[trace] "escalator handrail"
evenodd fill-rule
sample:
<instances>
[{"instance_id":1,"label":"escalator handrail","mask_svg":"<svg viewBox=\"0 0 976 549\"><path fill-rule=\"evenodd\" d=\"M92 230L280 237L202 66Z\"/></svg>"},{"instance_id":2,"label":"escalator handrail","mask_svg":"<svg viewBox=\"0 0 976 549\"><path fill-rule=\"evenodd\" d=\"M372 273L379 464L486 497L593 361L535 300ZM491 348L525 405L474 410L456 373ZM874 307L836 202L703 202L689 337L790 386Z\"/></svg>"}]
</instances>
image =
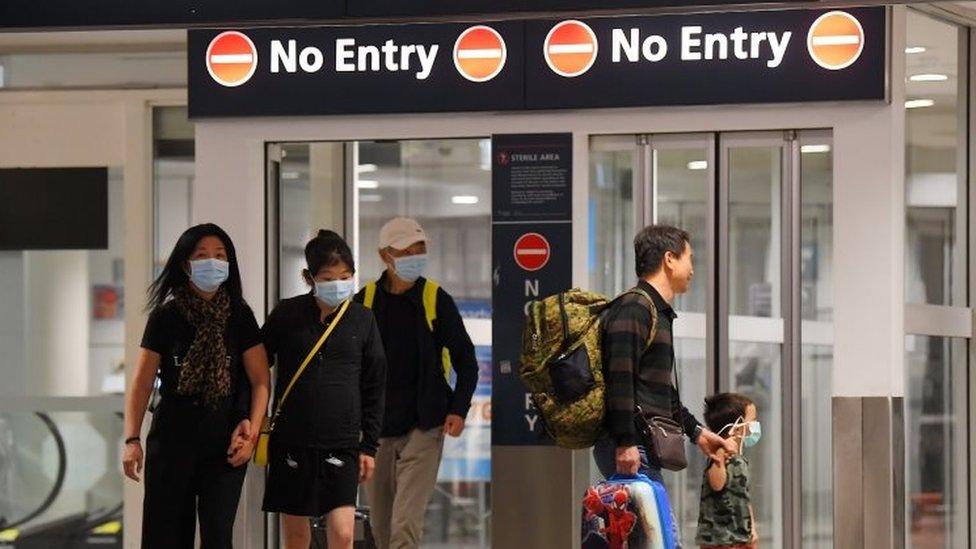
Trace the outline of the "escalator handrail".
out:
<instances>
[{"instance_id":1,"label":"escalator handrail","mask_svg":"<svg viewBox=\"0 0 976 549\"><path fill-rule=\"evenodd\" d=\"M58 468L57 477L53 487L45 500L39 507L22 519L12 523L0 525L3 530L16 528L36 518L48 510L55 501L63 487L66 475L66 450L63 437L53 420L45 413L41 412L35 412L35 414L47 426L53 437L55 442L58 454Z\"/></svg>"}]
</instances>

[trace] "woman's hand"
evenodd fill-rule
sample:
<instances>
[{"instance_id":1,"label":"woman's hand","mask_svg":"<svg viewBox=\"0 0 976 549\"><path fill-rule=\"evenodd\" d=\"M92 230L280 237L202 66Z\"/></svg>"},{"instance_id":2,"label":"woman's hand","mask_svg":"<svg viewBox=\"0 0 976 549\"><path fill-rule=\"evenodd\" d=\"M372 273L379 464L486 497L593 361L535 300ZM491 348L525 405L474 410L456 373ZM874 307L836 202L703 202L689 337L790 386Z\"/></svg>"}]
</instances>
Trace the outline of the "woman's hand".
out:
<instances>
[{"instance_id":1,"label":"woman's hand","mask_svg":"<svg viewBox=\"0 0 976 549\"><path fill-rule=\"evenodd\" d=\"M371 456L364 454L360 454L359 459L359 482L362 483L370 481L373 475L375 467L375 459Z\"/></svg>"},{"instance_id":2,"label":"woman's hand","mask_svg":"<svg viewBox=\"0 0 976 549\"><path fill-rule=\"evenodd\" d=\"M135 441L125 444L122 459L122 463L125 476L140 483L144 460L144 454L141 442Z\"/></svg>"},{"instance_id":3,"label":"woman's hand","mask_svg":"<svg viewBox=\"0 0 976 549\"><path fill-rule=\"evenodd\" d=\"M239 467L247 463L253 454L256 440L256 436L252 429L252 425L250 419L243 419L237 426L232 433L230 443L227 452L228 457L227 461L234 467Z\"/></svg>"},{"instance_id":4,"label":"woman's hand","mask_svg":"<svg viewBox=\"0 0 976 549\"><path fill-rule=\"evenodd\" d=\"M251 458L254 452L255 446L254 441L247 439L241 442L234 453L228 457L228 463L236 468L246 464Z\"/></svg>"}]
</instances>

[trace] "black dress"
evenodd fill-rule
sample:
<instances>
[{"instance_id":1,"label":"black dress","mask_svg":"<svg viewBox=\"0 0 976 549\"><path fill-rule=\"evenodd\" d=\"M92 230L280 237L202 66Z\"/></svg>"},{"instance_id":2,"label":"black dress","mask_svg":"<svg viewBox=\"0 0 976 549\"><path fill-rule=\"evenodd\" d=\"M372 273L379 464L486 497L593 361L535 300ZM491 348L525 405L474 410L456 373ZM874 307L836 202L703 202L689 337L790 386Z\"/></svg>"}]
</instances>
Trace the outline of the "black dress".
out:
<instances>
[{"instance_id":1,"label":"black dress","mask_svg":"<svg viewBox=\"0 0 976 549\"><path fill-rule=\"evenodd\" d=\"M243 354L261 342L260 332L253 313L246 305L235 306L223 334L231 366L232 394L218 403L216 408L206 406L199 397L178 395L179 365L193 342L195 330L171 300L151 313L140 346L160 354L161 399L155 410L146 443L144 512L141 548L193 549L198 513L202 547L208 549L231 548L234 522L247 465L235 468L227 463L227 451L232 431L240 421L250 415L250 385L244 369Z\"/></svg>"}]
</instances>

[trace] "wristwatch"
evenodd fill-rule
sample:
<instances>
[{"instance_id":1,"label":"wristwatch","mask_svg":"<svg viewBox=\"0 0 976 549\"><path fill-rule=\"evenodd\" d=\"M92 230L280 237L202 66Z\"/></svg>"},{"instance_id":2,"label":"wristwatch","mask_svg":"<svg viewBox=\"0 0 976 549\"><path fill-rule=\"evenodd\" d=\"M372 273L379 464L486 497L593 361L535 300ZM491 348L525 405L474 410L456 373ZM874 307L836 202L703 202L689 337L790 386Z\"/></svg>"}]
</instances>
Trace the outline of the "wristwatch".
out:
<instances>
[{"instance_id":1,"label":"wristwatch","mask_svg":"<svg viewBox=\"0 0 976 549\"><path fill-rule=\"evenodd\" d=\"M704 429L701 425L697 425L694 430L693 432L693 436L692 441L697 444L700 437Z\"/></svg>"}]
</instances>

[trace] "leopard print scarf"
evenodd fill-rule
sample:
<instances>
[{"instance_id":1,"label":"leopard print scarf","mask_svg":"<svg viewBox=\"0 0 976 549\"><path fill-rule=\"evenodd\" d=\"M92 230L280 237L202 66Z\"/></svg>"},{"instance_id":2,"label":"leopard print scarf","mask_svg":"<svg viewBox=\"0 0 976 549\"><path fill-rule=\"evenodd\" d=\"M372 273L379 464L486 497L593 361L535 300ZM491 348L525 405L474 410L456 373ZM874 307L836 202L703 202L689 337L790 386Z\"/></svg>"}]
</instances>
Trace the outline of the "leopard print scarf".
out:
<instances>
[{"instance_id":1,"label":"leopard print scarf","mask_svg":"<svg viewBox=\"0 0 976 549\"><path fill-rule=\"evenodd\" d=\"M196 330L194 339L180 367L179 380L177 390L178 394L186 396L200 396L208 407L214 408L219 401L229 396L231 392L231 382L230 361L227 353L224 334L231 313L230 298L225 288L220 288L214 297L209 301L199 297L188 288L182 288L174 293L175 302L179 311Z\"/></svg>"}]
</instances>

